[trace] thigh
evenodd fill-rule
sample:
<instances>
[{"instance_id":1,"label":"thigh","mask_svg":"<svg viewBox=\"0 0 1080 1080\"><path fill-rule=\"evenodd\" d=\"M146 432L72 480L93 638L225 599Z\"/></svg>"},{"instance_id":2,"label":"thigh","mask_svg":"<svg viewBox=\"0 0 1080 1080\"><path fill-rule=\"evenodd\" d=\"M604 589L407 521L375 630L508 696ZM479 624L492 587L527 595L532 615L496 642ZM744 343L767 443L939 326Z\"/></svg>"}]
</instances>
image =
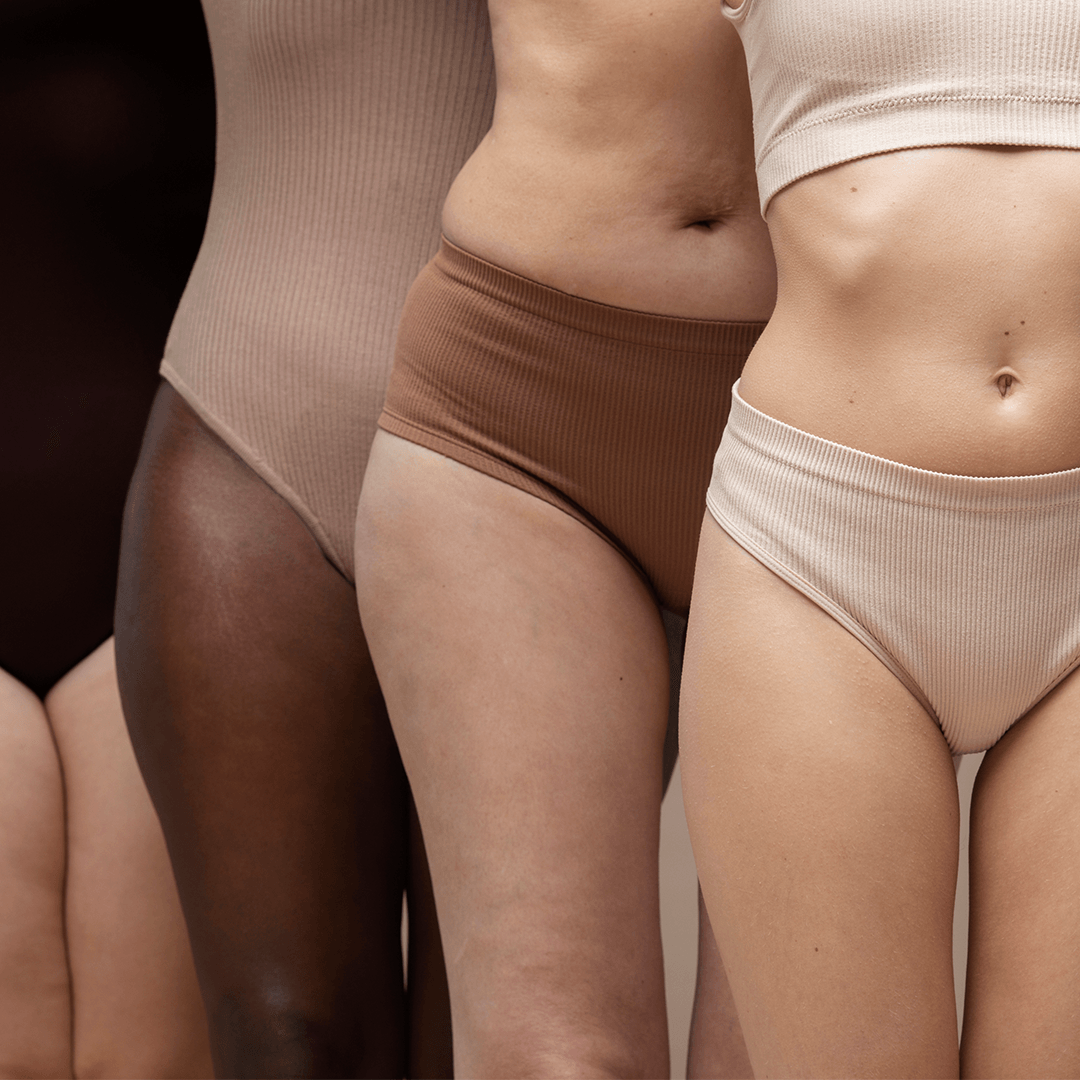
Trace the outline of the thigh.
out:
<instances>
[{"instance_id":1,"label":"thigh","mask_svg":"<svg viewBox=\"0 0 1080 1080\"><path fill-rule=\"evenodd\" d=\"M65 921L71 977L73 1059L76 1076L211 1076L211 1069L205 1019L185 927L161 830L133 756L119 700L111 638L60 680L45 700L63 769L66 810L67 858Z\"/></svg>"},{"instance_id":2,"label":"thigh","mask_svg":"<svg viewBox=\"0 0 1080 1080\"><path fill-rule=\"evenodd\" d=\"M0 1019L0 1077L59 1077L72 1075L70 995L63 921L64 857L64 794L60 766L43 705L36 695L7 673L0 670Z\"/></svg>"},{"instance_id":3,"label":"thigh","mask_svg":"<svg viewBox=\"0 0 1080 1080\"><path fill-rule=\"evenodd\" d=\"M163 826L191 939L219 1075L399 1076L404 1074L404 1008L399 929L408 840L405 780L357 616L353 588L334 570L293 510L207 431L174 391L164 386L156 400L126 510L116 624L119 682L136 754Z\"/></svg>"},{"instance_id":4,"label":"thigh","mask_svg":"<svg viewBox=\"0 0 1080 1080\"><path fill-rule=\"evenodd\" d=\"M969 945L962 1056L964 1075L984 1077L1074 1077L1080 1074L1080 1031L1075 1008L1080 996L1080 768L1080 680L1075 672L1011 729L985 757L976 781L971 808Z\"/></svg>"},{"instance_id":5,"label":"thigh","mask_svg":"<svg viewBox=\"0 0 1080 1080\"><path fill-rule=\"evenodd\" d=\"M614 549L581 524L547 503L422 448L381 432L374 443L358 520L358 588L363 616L424 829L443 934L453 1013L456 1072L460 1075L666 1075L667 1067L657 870L663 742L668 708L667 646L657 607L637 575Z\"/></svg>"},{"instance_id":6,"label":"thigh","mask_svg":"<svg viewBox=\"0 0 1080 1080\"><path fill-rule=\"evenodd\" d=\"M701 538L682 693L682 763L685 804L702 887L757 1076L956 1076L956 1023L951 964L951 927L958 840L957 793L949 750L938 728L882 664L824 612L750 557L707 517Z\"/></svg>"}]
</instances>

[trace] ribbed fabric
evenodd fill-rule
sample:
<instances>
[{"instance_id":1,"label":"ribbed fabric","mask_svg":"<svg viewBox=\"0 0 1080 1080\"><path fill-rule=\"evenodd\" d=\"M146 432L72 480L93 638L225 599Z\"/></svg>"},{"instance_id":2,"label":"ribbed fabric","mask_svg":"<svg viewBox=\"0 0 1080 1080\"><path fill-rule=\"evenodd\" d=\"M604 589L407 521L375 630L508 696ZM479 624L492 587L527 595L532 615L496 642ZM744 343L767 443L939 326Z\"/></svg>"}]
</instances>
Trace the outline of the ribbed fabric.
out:
<instances>
[{"instance_id":1,"label":"ribbed fabric","mask_svg":"<svg viewBox=\"0 0 1080 1080\"><path fill-rule=\"evenodd\" d=\"M745 0L738 6L724 4L725 13L735 23L746 52L753 104L758 181L763 214L775 192L801 177L839 163L892 150L939 145L1000 144L1080 149L1080 4L1072 0Z\"/></svg>"},{"instance_id":2,"label":"ribbed fabric","mask_svg":"<svg viewBox=\"0 0 1080 1080\"><path fill-rule=\"evenodd\" d=\"M353 579L353 518L390 367L396 326L407 288L437 247L441 203L453 178L490 125L494 96L494 72L484 0L205 0L218 95L217 173L206 235L166 346L162 373L212 429L296 509L338 569Z\"/></svg>"},{"instance_id":3,"label":"ribbed fabric","mask_svg":"<svg viewBox=\"0 0 1080 1080\"><path fill-rule=\"evenodd\" d=\"M1080 469L1040 475L984 478L936 473L913 468L824 440L767 416L741 400L735 387L728 426L717 454L706 503L719 524L752 555L823 608L881 659L939 723L954 754L984 751L1080 662Z\"/></svg>"},{"instance_id":4,"label":"ribbed fabric","mask_svg":"<svg viewBox=\"0 0 1080 1080\"><path fill-rule=\"evenodd\" d=\"M765 324L684 319L636 312L581 299L505 271L444 241L437 256L418 278L406 303L381 427L532 494L567 512L616 546L646 578L663 606L682 615L687 611L711 458L723 430L732 384Z\"/></svg>"}]
</instances>

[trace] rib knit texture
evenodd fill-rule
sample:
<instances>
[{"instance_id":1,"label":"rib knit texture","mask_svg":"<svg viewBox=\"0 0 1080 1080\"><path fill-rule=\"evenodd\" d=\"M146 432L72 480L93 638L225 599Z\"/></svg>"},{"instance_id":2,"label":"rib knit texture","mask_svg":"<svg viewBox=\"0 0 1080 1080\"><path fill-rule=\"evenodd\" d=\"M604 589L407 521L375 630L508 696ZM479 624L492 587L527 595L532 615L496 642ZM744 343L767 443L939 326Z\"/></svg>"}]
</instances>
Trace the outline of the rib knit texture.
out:
<instances>
[{"instance_id":1,"label":"rib knit texture","mask_svg":"<svg viewBox=\"0 0 1080 1080\"><path fill-rule=\"evenodd\" d=\"M614 545L638 569L666 609L687 613L710 464L727 416L731 387L765 324L687 319L638 312L581 299L504 270L446 242L411 290L400 328L396 360L380 427L530 493L565 511Z\"/></svg>"},{"instance_id":2,"label":"rib knit texture","mask_svg":"<svg viewBox=\"0 0 1080 1080\"><path fill-rule=\"evenodd\" d=\"M758 183L763 214L775 192L801 177L839 163L882 152L925 146L992 144L1080 149L1080 3L1071 0L745 0L738 6L724 4L724 11L735 24L746 52L753 104Z\"/></svg>"},{"instance_id":3,"label":"rib knit texture","mask_svg":"<svg viewBox=\"0 0 1080 1080\"><path fill-rule=\"evenodd\" d=\"M954 754L985 751L1080 662L1080 469L1040 475L985 478L927 472L821 439L767 416L742 401L735 387L728 425L715 461L706 503L716 520L744 549L824 609L880 658L938 722Z\"/></svg>"},{"instance_id":4,"label":"rib knit texture","mask_svg":"<svg viewBox=\"0 0 1080 1080\"><path fill-rule=\"evenodd\" d=\"M409 284L438 247L440 206L455 175L490 125L494 99L494 69L484 0L204 0L218 95L217 172L205 238L166 345L162 374L226 443L294 507L337 568L352 580L354 518L367 458L391 365L395 329Z\"/></svg>"}]
</instances>

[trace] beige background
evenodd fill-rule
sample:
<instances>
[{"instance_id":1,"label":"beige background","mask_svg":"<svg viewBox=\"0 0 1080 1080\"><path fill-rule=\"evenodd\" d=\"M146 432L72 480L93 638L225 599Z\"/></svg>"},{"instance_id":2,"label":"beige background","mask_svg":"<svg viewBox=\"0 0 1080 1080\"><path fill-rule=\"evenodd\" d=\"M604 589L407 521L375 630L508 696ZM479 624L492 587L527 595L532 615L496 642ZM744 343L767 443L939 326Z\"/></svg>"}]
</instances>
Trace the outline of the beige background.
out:
<instances>
[{"instance_id":1,"label":"beige background","mask_svg":"<svg viewBox=\"0 0 1080 1080\"><path fill-rule=\"evenodd\" d=\"M690 1015L692 1009L696 963L697 908L696 903L696 877L682 803L680 773L677 766L663 807L661 823L661 913L673 1078L684 1080ZM954 966L957 973L957 996L958 1016L962 1015L963 1001L962 975L965 969L967 946L967 829L971 787L983 755L972 755L962 760L958 778L961 797L961 845L954 933Z\"/></svg>"}]
</instances>

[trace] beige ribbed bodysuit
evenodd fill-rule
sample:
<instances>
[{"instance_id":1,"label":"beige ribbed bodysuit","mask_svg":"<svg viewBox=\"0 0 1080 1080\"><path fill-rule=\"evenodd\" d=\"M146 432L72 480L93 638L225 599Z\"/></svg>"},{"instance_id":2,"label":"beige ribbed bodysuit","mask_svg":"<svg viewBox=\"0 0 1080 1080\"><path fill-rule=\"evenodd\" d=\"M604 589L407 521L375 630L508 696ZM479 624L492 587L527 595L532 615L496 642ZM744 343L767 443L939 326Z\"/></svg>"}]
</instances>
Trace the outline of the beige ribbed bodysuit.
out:
<instances>
[{"instance_id":1,"label":"beige ribbed bodysuit","mask_svg":"<svg viewBox=\"0 0 1080 1080\"><path fill-rule=\"evenodd\" d=\"M353 580L353 518L393 356L393 339L407 288L438 247L440 210L448 186L490 125L494 99L494 68L484 0L203 0L213 54L218 103L217 164L211 209L203 243L170 333L161 372L206 423L301 516L335 567Z\"/></svg>"}]
</instances>

